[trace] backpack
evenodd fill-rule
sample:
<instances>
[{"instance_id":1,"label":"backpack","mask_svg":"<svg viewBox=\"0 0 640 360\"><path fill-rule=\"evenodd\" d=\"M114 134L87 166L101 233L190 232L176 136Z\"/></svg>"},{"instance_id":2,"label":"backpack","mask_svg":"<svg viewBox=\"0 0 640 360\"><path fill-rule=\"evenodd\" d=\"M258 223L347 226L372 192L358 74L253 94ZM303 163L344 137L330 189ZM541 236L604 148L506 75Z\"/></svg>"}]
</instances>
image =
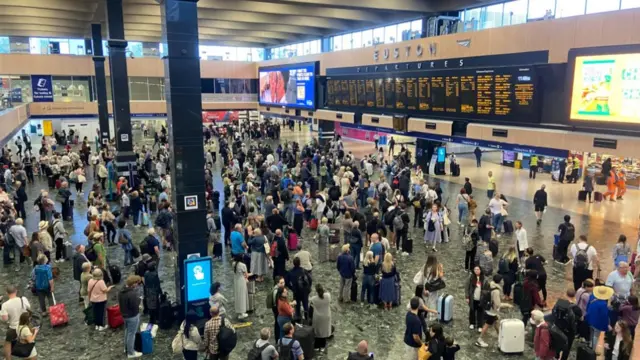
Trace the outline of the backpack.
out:
<instances>
[{"instance_id":1,"label":"backpack","mask_svg":"<svg viewBox=\"0 0 640 360\"><path fill-rule=\"evenodd\" d=\"M466 250L464 251L472 251L476 245L475 245L471 236L472 235L465 232L462 239L464 249Z\"/></svg>"},{"instance_id":2,"label":"backpack","mask_svg":"<svg viewBox=\"0 0 640 360\"><path fill-rule=\"evenodd\" d=\"M37 266L34 270L34 279L35 289L38 290L46 290L50 289L49 279L48 274L48 269L44 266Z\"/></svg>"},{"instance_id":3,"label":"backpack","mask_svg":"<svg viewBox=\"0 0 640 360\"><path fill-rule=\"evenodd\" d=\"M482 270L485 276L491 276L493 273L493 258L491 254L485 252L485 253L480 254L479 262L479 266Z\"/></svg>"},{"instance_id":4,"label":"backpack","mask_svg":"<svg viewBox=\"0 0 640 360\"><path fill-rule=\"evenodd\" d=\"M279 355L278 359L281 360L293 360L292 352L292 348L295 341L293 338L286 346L282 342L283 338L278 341L278 343L277 350Z\"/></svg>"},{"instance_id":5,"label":"backpack","mask_svg":"<svg viewBox=\"0 0 640 360\"><path fill-rule=\"evenodd\" d=\"M504 257L500 259L498 265L498 273L501 274L507 274L509 271L509 264L507 260Z\"/></svg>"},{"instance_id":6,"label":"backpack","mask_svg":"<svg viewBox=\"0 0 640 360\"><path fill-rule=\"evenodd\" d=\"M566 230L562 239L562 240L566 240L568 242L572 242L575 237L575 228L573 224L570 223L566 225Z\"/></svg>"},{"instance_id":7,"label":"backpack","mask_svg":"<svg viewBox=\"0 0 640 360\"><path fill-rule=\"evenodd\" d=\"M88 245L85 251L85 256L86 256L88 260L92 262L97 260L97 255L94 248L94 243L91 241L89 241Z\"/></svg>"},{"instance_id":8,"label":"backpack","mask_svg":"<svg viewBox=\"0 0 640 360\"><path fill-rule=\"evenodd\" d=\"M266 298L266 305L268 309L273 309L276 305L275 298L274 300L276 290L274 289L272 289L268 294Z\"/></svg>"},{"instance_id":9,"label":"backpack","mask_svg":"<svg viewBox=\"0 0 640 360\"><path fill-rule=\"evenodd\" d=\"M391 211L390 211L385 214L383 219L386 226L392 226L395 219L396 212L397 210L395 209Z\"/></svg>"},{"instance_id":10,"label":"backpack","mask_svg":"<svg viewBox=\"0 0 640 360\"><path fill-rule=\"evenodd\" d=\"M492 254L492 256L496 256L499 252L499 244L497 240L493 239L492 238L489 242L489 248Z\"/></svg>"},{"instance_id":11,"label":"backpack","mask_svg":"<svg viewBox=\"0 0 640 360\"><path fill-rule=\"evenodd\" d=\"M557 353L561 353L559 352L565 351L568 344L568 340L566 335L559 327L554 324L550 327L546 327L550 335L550 348L554 350Z\"/></svg>"},{"instance_id":12,"label":"backpack","mask_svg":"<svg viewBox=\"0 0 640 360\"><path fill-rule=\"evenodd\" d=\"M393 219L393 225L396 231L403 230L405 225L400 214L397 214Z\"/></svg>"},{"instance_id":13,"label":"backpack","mask_svg":"<svg viewBox=\"0 0 640 360\"><path fill-rule=\"evenodd\" d=\"M248 360L261 360L262 358L262 352L271 344L267 343L260 347L257 347L257 341L256 341L253 346L250 350L247 357Z\"/></svg>"},{"instance_id":14,"label":"backpack","mask_svg":"<svg viewBox=\"0 0 640 360\"><path fill-rule=\"evenodd\" d=\"M574 267L578 269L587 269L589 264L588 250L589 250L591 246L589 245L585 248L581 248L579 245L581 244L576 244L577 252L576 250L576 254L574 257Z\"/></svg>"},{"instance_id":15,"label":"backpack","mask_svg":"<svg viewBox=\"0 0 640 360\"><path fill-rule=\"evenodd\" d=\"M555 305L552 310L552 314L554 319L554 325L558 327L563 331L573 333L575 333L576 327L576 320L575 315L572 309L572 304L568 301L564 299L559 299Z\"/></svg>"},{"instance_id":16,"label":"backpack","mask_svg":"<svg viewBox=\"0 0 640 360\"><path fill-rule=\"evenodd\" d=\"M620 247L616 247L614 262L616 268L618 267L620 262L624 262L629 263L628 254L627 256L628 252L629 249L625 246L621 248Z\"/></svg>"},{"instance_id":17,"label":"backpack","mask_svg":"<svg viewBox=\"0 0 640 360\"><path fill-rule=\"evenodd\" d=\"M499 290L499 288L488 288L490 289L485 289L481 290L480 305L483 310L487 311L491 310L493 305L492 298L492 292L496 290Z\"/></svg>"},{"instance_id":18,"label":"backpack","mask_svg":"<svg viewBox=\"0 0 640 360\"><path fill-rule=\"evenodd\" d=\"M5 235L5 241L8 246L12 247L16 245L16 242L14 237L11 233L8 229Z\"/></svg>"},{"instance_id":19,"label":"backpack","mask_svg":"<svg viewBox=\"0 0 640 360\"><path fill-rule=\"evenodd\" d=\"M302 275L297 278L297 286L298 290L303 291L301 292L307 293L310 291L311 287L311 278L310 280L309 275L304 269Z\"/></svg>"},{"instance_id":20,"label":"backpack","mask_svg":"<svg viewBox=\"0 0 640 360\"><path fill-rule=\"evenodd\" d=\"M118 238L118 242L123 245L125 245L129 243L129 240L125 237L123 232L121 231Z\"/></svg>"},{"instance_id":21,"label":"backpack","mask_svg":"<svg viewBox=\"0 0 640 360\"><path fill-rule=\"evenodd\" d=\"M291 192L287 190L286 190L281 193L281 200L283 203L287 203L291 201Z\"/></svg>"},{"instance_id":22,"label":"backpack","mask_svg":"<svg viewBox=\"0 0 640 360\"><path fill-rule=\"evenodd\" d=\"M152 255L151 248L149 245L149 241L145 238L139 245L140 253L143 254L147 254Z\"/></svg>"},{"instance_id":23,"label":"backpack","mask_svg":"<svg viewBox=\"0 0 640 360\"><path fill-rule=\"evenodd\" d=\"M235 329L231 326L227 326L225 317L221 315L221 324L219 332L217 337L219 349L219 353L222 355L227 355L231 353L237 344L237 335Z\"/></svg>"}]
</instances>

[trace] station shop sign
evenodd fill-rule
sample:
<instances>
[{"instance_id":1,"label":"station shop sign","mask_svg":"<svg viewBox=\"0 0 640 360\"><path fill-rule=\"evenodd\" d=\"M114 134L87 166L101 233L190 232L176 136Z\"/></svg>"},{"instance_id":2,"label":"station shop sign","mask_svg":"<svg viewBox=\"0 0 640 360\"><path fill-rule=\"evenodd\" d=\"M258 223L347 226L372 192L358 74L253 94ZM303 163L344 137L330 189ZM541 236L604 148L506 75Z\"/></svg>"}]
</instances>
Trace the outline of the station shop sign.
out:
<instances>
[{"instance_id":1,"label":"station shop sign","mask_svg":"<svg viewBox=\"0 0 640 360\"><path fill-rule=\"evenodd\" d=\"M569 154L569 150L524 145L505 143L492 141L473 139L457 136L448 136L409 131L398 131L388 128L376 127L364 125L342 123L340 127L347 128L381 132L396 135L413 137L432 141L452 143L493 149L503 151L509 151L541 155L560 158L567 158Z\"/></svg>"}]
</instances>

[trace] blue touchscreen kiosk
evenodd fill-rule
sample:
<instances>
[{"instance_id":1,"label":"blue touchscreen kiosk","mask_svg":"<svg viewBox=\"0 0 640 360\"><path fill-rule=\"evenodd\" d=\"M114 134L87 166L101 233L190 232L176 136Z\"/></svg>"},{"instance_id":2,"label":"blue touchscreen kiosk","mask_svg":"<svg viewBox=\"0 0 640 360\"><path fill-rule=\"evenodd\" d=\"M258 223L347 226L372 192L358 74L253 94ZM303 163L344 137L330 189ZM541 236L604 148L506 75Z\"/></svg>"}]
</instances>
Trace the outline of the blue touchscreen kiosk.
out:
<instances>
[{"instance_id":1,"label":"blue touchscreen kiosk","mask_svg":"<svg viewBox=\"0 0 640 360\"><path fill-rule=\"evenodd\" d=\"M195 310L201 318L208 317L208 304L209 292L212 282L212 259L209 257L199 257L184 260L185 292L185 300L186 313L190 310Z\"/></svg>"}]
</instances>

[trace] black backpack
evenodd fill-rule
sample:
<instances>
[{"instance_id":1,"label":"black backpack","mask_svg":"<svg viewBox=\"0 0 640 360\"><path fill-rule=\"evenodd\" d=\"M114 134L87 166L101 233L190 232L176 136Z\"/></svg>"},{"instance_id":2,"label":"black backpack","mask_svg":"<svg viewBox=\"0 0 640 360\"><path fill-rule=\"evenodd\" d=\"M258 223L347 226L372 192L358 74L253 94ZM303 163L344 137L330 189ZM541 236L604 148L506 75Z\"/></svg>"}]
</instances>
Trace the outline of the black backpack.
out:
<instances>
[{"instance_id":1,"label":"black backpack","mask_svg":"<svg viewBox=\"0 0 640 360\"><path fill-rule=\"evenodd\" d=\"M554 321L554 325L561 329L562 331L570 333L575 333L576 329L576 320L575 315L572 309L572 304L567 300L563 299L559 299L552 310L552 313Z\"/></svg>"},{"instance_id":2,"label":"black backpack","mask_svg":"<svg viewBox=\"0 0 640 360\"><path fill-rule=\"evenodd\" d=\"M277 349L279 355L278 359L281 360L291 360L293 359L292 352L292 348L295 341L293 338L286 346L282 342L283 339L279 339Z\"/></svg>"},{"instance_id":3,"label":"black backpack","mask_svg":"<svg viewBox=\"0 0 640 360\"><path fill-rule=\"evenodd\" d=\"M297 288L304 293L309 293L311 288L311 281L310 276L307 272L303 270L302 275L300 275L297 279Z\"/></svg>"},{"instance_id":4,"label":"black backpack","mask_svg":"<svg viewBox=\"0 0 640 360\"><path fill-rule=\"evenodd\" d=\"M89 261L93 261L92 262L97 260L97 255L94 248L94 243L93 241L89 241L88 245L85 251L85 255Z\"/></svg>"},{"instance_id":5,"label":"black backpack","mask_svg":"<svg viewBox=\"0 0 640 360\"><path fill-rule=\"evenodd\" d=\"M231 353L237 344L237 335L235 329L231 328L226 325L225 317L221 315L221 324L219 332L217 337L219 349L219 353L222 355L227 355Z\"/></svg>"},{"instance_id":6,"label":"black backpack","mask_svg":"<svg viewBox=\"0 0 640 360\"><path fill-rule=\"evenodd\" d=\"M565 352L568 344L568 339L566 335L559 327L554 324L548 328L550 335L550 342L551 342L550 346L556 353Z\"/></svg>"},{"instance_id":7,"label":"black backpack","mask_svg":"<svg viewBox=\"0 0 640 360\"><path fill-rule=\"evenodd\" d=\"M256 341L253 346L250 350L247 357L248 360L261 360L262 358L262 352L271 344L267 343L260 347L257 347L257 341Z\"/></svg>"}]
</instances>

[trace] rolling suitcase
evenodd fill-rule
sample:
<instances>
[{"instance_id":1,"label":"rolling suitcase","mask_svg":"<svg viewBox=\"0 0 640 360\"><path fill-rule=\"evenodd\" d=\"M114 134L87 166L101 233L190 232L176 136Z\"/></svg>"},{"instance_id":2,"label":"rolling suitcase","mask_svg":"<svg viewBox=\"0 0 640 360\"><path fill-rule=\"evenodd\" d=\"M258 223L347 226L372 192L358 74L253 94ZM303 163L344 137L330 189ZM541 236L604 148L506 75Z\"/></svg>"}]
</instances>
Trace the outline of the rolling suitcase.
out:
<instances>
[{"instance_id":1,"label":"rolling suitcase","mask_svg":"<svg viewBox=\"0 0 640 360\"><path fill-rule=\"evenodd\" d=\"M521 282L516 282L513 287L513 300L514 304L519 306L524 293L523 292L523 286Z\"/></svg>"},{"instance_id":2,"label":"rolling suitcase","mask_svg":"<svg viewBox=\"0 0 640 360\"><path fill-rule=\"evenodd\" d=\"M337 259L339 255L341 250L340 246L336 245L331 245L329 248L329 260L334 262L338 260Z\"/></svg>"},{"instance_id":3,"label":"rolling suitcase","mask_svg":"<svg viewBox=\"0 0 640 360\"><path fill-rule=\"evenodd\" d=\"M120 268L116 265L110 265L108 269L110 274L111 282L113 284L119 284L121 280L122 277Z\"/></svg>"},{"instance_id":4,"label":"rolling suitcase","mask_svg":"<svg viewBox=\"0 0 640 360\"><path fill-rule=\"evenodd\" d=\"M67 260L71 260L73 255L73 247L72 243L68 242L66 242L65 245L65 252L64 252L66 261Z\"/></svg>"},{"instance_id":5,"label":"rolling suitcase","mask_svg":"<svg viewBox=\"0 0 640 360\"><path fill-rule=\"evenodd\" d=\"M166 293L161 295L160 299L159 312L159 324L160 329L169 329L172 327L174 320L174 313L171 304L168 300Z\"/></svg>"},{"instance_id":6,"label":"rolling suitcase","mask_svg":"<svg viewBox=\"0 0 640 360\"><path fill-rule=\"evenodd\" d=\"M525 327L523 322L518 319L505 319L500 322L500 331L498 345L501 352L508 354L524 353L525 341Z\"/></svg>"},{"instance_id":7,"label":"rolling suitcase","mask_svg":"<svg viewBox=\"0 0 640 360\"><path fill-rule=\"evenodd\" d=\"M446 323L450 322L453 318L453 296L448 294L443 294L438 297L437 304L437 310L439 315L438 320L441 322Z\"/></svg>"},{"instance_id":8,"label":"rolling suitcase","mask_svg":"<svg viewBox=\"0 0 640 360\"><path fill-rule=\"evenodd\" d=\"M124 324L124 320L122 315L120 309L119 305L113 305L115 306L107 307L106 312L107 310L107 318L109 327L113 328L117 328L123 325Z\"/></svg>"},{"instance_id":9,"label":"rolling suitcase","mask_svg":"<svg viewBox=\"0 0 640 360\"><path fill-rule=\"evenodd\" d=\"M503 224L505 234L510 234L514 232L514 229L513 224L511 220L505 220Z\"/></svg>"},{"instance_id":10,"label":"rolling suitcase","mask_svg":"<svg viewBox=\"0 0 640 360\"><path fill-rule=\"evenodd\" d=\"M396 281L395 285L395 289L396 295L395 300L392 304L392 306L400 306L402 302L401 297L401 288L400 283Z\"/></svg>"},{"instance_id":11,"label":"rolling suitcase","mask_svg":"<svg viewBox=\"0 0 640 360\"><path fill-rule=\"evenodd\" d=\"M576 359L585 360L596 360L597 358L595 351L585 344L579 344L577 348L577 350Z\"/></svg>"},{"instance_id":12,"label":"rolling suitcase","mask_svg":"<svg viewBox=\"0 0 640 360\"><path fill-rule=\"evenodd\" d=\"M56 303L55 299L55 295L52 294L53 298L53 305L48 308L48 311L50 319L50 323L52 327L60 326L68 324L69 320L69 316L64 303Z\"/></svg>"},{"instance_id":13,"label":"rolling suitcase","mask_svg":"<svg viewBox=\"0 0 640 360\"><path fill-rule=\"evenodd\" d=\"M587 197L587 191L581 190L580 189L578 196L578 200L581 201L586 201Z\"/></svg>"},{"instance_id":14,"label":"rolling suitcase","mask_svg":"<svg viewBox=\"0 0 640 360\"><path fill-rule=\"evenodd\" d=\"M255 293L249 293L248 296L247 308L247 312L250 313L255 312L256 308Z\"/></svg>"},{"instance_id":15,"label":"rolling suitcase","mask_svg":"<svg viewBox=\"0 0 640 360\"><path fill-rule=\"evenodd\" d=\"M594 201L599 202L601 202L603 199L603 194L600 192L596 192L598 191L594 192Z\"/></svg>"},{"instance_id":16,"label":"rolling suitcase","mask_svg":"<svg viewBox=\"0 0 640 360\"><path fill-rule=\"evenodd\" d=\"M297 324L295 330L294 335L294 339L298 341L303 351L304 356L304 360L313 359L315 355L315 351L314 347L315 343L315 339L314 330L312 326Z\"/></svg>"},{"instance_id":17,"label":"rolling suitcase","mask_svg":"<svg viewBox=\"0 0 640 360\"><path fill-rule=\"evenodd\" d=\"M358 285L357 280L354 275L354 277L351 283L351 301L353 302L357 302L358 298Z\"/></svg>"},{"instance_id":18,"label":"rolling suitcase","mask_svg":"<svg viewBox=\"0 0 640 360\"><path fill-rule=\"evenodd\" d=\"M380 282L378 281L376 281L374 286L373 299L373 303L377 305L380 304Z\"/></svg>"},{"instance_id":19,"label":"rolling suitcase","mask_svg":"<svg viewBox=\"0 0 640 360\"><path fill-rule=\"evenodd\" d=\"M150 330L146 330L140 333L141 345L141 352L144 354L149 354L153 353L153 338L152 334ZM134 347L135 349L135 345L134 343Z\"/></svg>"},{"instance_id":20,"label":"rolling suitcase","mask_svg":"<svg viewBox=\"0 0 640 360\"><path fill-rule=\"evenodd\" d=\"M402 244L402 250L407 253L411 254L413 249L413 240L409 238L407 238Z\"/></svg>"}]
</instances>

